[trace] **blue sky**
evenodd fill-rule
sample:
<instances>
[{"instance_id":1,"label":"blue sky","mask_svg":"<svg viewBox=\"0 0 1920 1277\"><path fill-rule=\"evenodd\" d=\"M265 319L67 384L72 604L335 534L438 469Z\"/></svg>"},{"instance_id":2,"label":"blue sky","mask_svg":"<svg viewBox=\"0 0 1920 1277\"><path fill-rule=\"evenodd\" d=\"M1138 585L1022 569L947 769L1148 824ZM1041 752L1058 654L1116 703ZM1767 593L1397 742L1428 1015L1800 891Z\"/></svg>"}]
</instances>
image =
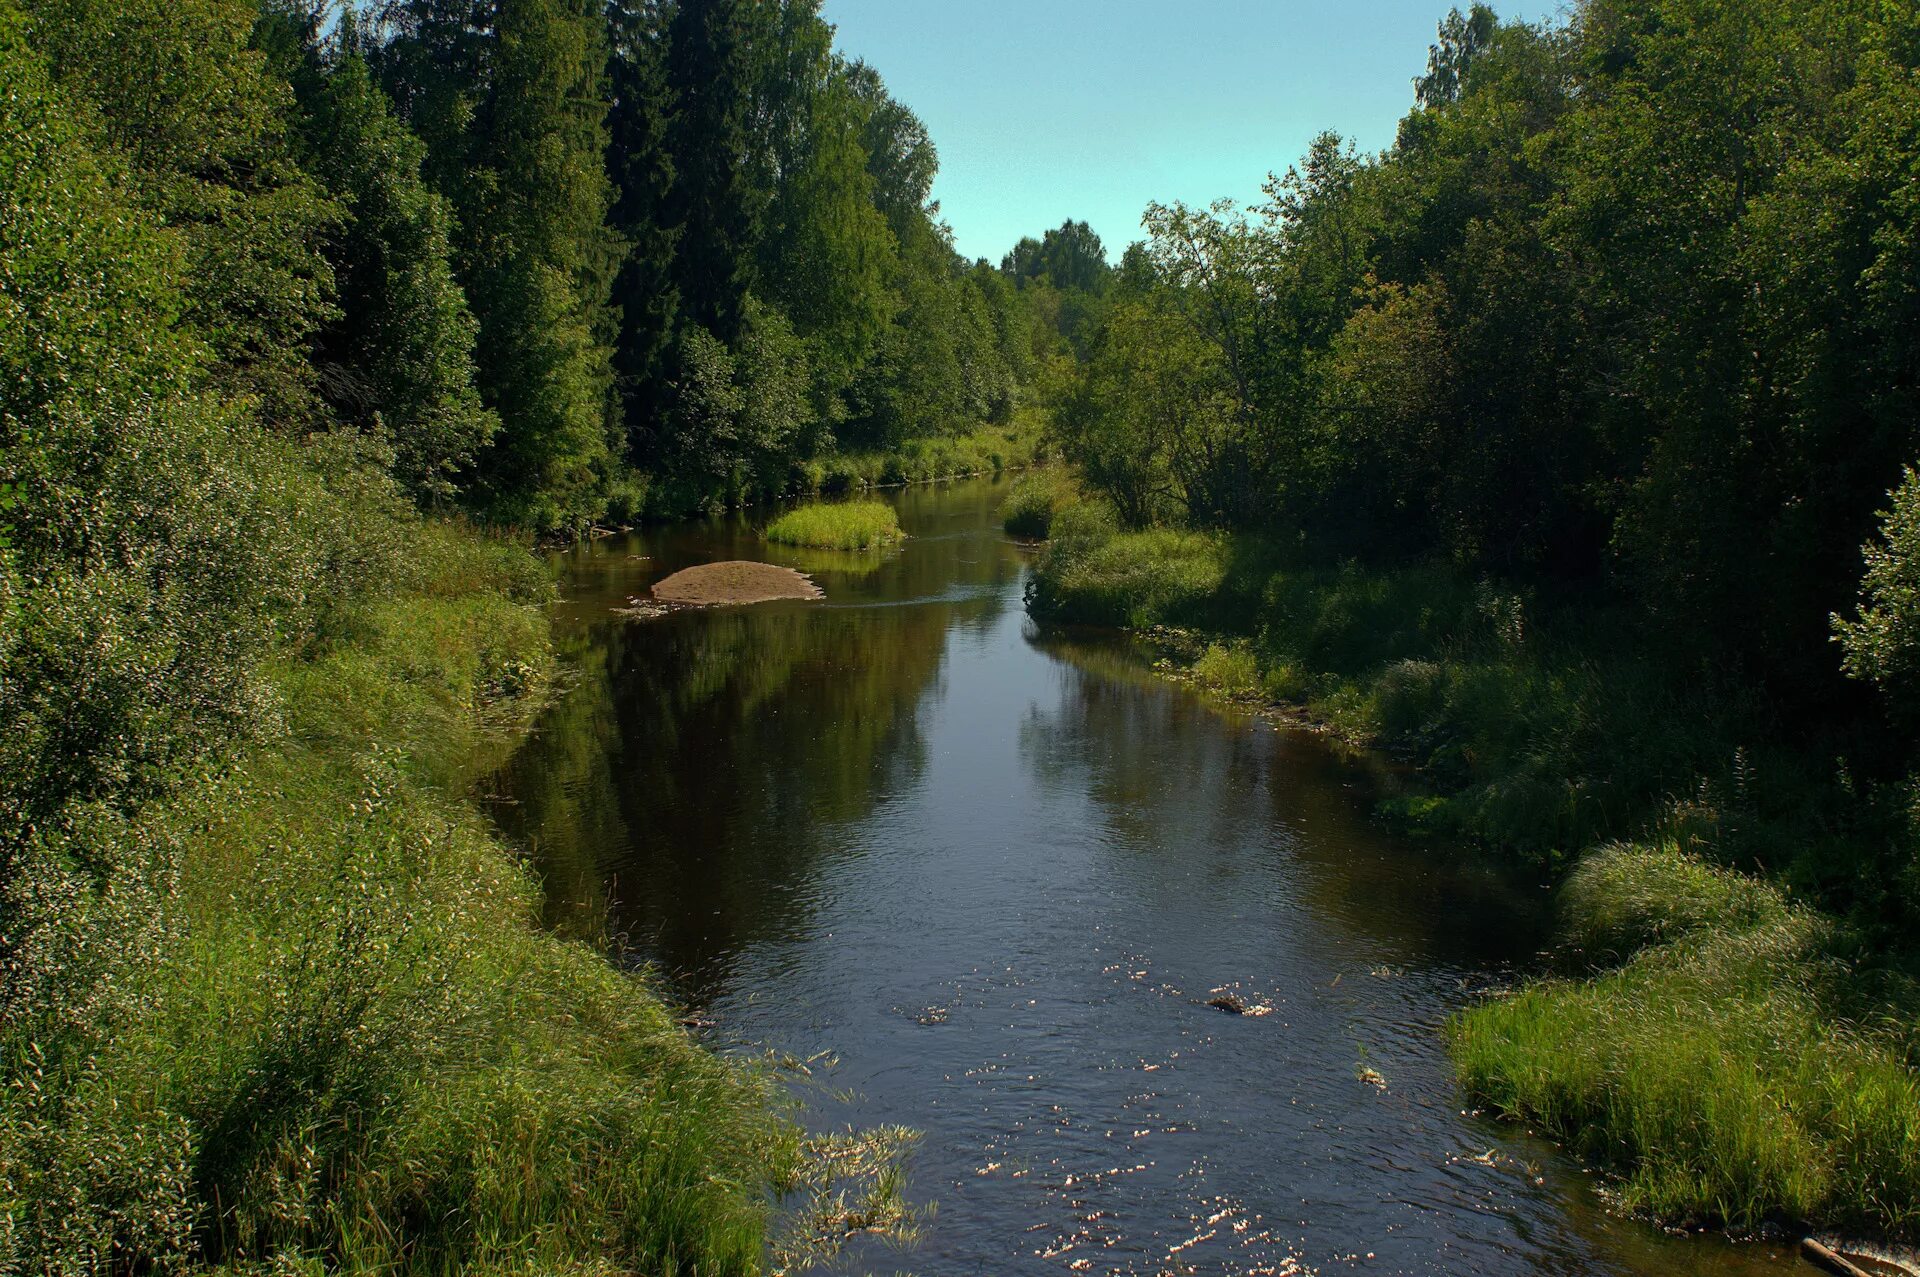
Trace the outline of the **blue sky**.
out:
<instances>
[{"instance_id":1,"label":"blue sky","mask_svg":"<svg viewBox=\"0 0 1920 1277\"><path fill-rule=\"evenodd\" d=\"M1022 234L1037 234L1071 217L1090 221L1114 257L1140 235L1139 218L1149 200L1207 203L1221 196L1253 201L1268 170L1284 171L1320 130L1334 128L1368 151L1387 146L1412 99L1412 78L1423 70L1437 23L1453 0L877 0L824 0L824 16L837 26L840 51L873 64L896 97L921 115L939 148L942 172L934 190L963 254L997 260ZM1501 16L1540 19L1558 6L1499 4Z\"/></svg>"}]
</instances>

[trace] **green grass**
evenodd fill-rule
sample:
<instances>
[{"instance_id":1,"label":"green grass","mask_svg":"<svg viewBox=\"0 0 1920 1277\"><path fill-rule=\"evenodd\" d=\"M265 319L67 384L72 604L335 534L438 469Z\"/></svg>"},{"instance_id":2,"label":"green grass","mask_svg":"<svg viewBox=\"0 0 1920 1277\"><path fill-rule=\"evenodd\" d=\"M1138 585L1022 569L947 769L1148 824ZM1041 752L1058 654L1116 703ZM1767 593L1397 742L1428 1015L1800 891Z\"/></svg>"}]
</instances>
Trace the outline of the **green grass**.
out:
<instances>
[{"instance_id":1,"label":"green grass","mask_svg":"<svg viewBox=\"0 0 1920 1277\"><path fill-rule=\"evenodd\" d=\"M1044 421L1037 409L1026 407L1017 412L1014 421L1004 426L984 426L965 434L939 435L909 440L892 449L834 454L803 465L796 491L834 493L869 487L895 486L1023 469L1041 459Z\"/></svg>"},{"instance_id":2,"label":"green grass","mask_svg":"<svg viewBox=\"0 0 1920 1277\"><path fill-rule=\"evenodd\" d=\"M1462 1015L1451 1031L1458 1075L1475 1101L1500 1115L1540 1125L1588 1159L1616 1171L1619 1205L1667 1220L1747 1229L1772 1219L1912 1237L1920 1228L1920 1087L1910 996L1866 978L1836 957L1832 925L1764 885L1686 857L1671 845L1613 848L1594 855L1575 872L1563 898L1570 938L1591 948L1665 937L1618 969L1591 979L1547 982Z\"/></svg>"},{"instance_id":3,"label":"green grass","mask_svg":"<svg viewBox=\"0 0 1920 1277\"><path fill-rule=\"evenodd\" d=\"M1598 841L1630 835L1673 794L1695 791L1702 777L1712 777L1723 807L1733 798L1737 703L1716 699L1719 688L1671 677L1607 615L1583 614L1541 620L1528 599L1429 565L1382 571L1303 564L1254 538L1167 529L1120 531L1096 501L1065 511L1037 568L1029 602L1041 619L1159 631L1204 685L1228 681L1227 694L1297 705L1350 741L1384 747L1419 765L1430 789L1398 807L1399 814L1431 830L1480 840L1521 859L1555 863Z\"/></svg>"},{"instance_id":4,"label":"green grass","mask_svg":"<svg viewBox=\"0 0 1920 1277\"><path fill-rule=\"evenodd\" d=\"M1027 540L1044 541L1050 536L1054 520L1062 511L1078 502L1081 496L1073 479L1063 468L1048 466L1029 471L1015 480L1001 506L1003 527L1011 536Z\"/></svg>"},{"instance_id":5,"label":"green grass","mask_svg":"<svg viewBox=\"0 0 1920 1277\"><path fill-rule=\"evenodd\" d=\"M1228 541L1217 535L1168 529L1128 532L1115 531L1110 513L1098 503L1086 502L1062 511L1052 526L1053 539L1036 572L1030 606L1043 618L1073 623L1134 627L1193 624L1223 584L1227 567Z\"/></svg>"},{"instance_id":6,"label":"green grass","mask_svg":"<svg viewBox=\"0 0 1920 1277\"><path fill-rule=\"evenodd\" d=\"M894 508L882 501L850 501L808 505L786 512L768 526L765 533L768 540L776 543L821 549L862 550L878 548L896 543L904 538Z\"/></svg>"},{"instance_id":7,"label":"green grass","mask_svg":"<svg viewBox=\"0 0 1920 1277\"><path fill-rule=\"evenodd\" d=\"M525 547L430 523L413 527L400 576L335 615L324 634L268 672L284 725L130 813L88 812L27 844L14 864L14 889L67 903L38 926L0 1038L11 1076L33 1082L0 1090L0 1244L21 1270L199 1269L400 1274L469 1271L758 1273L768 1247L813 1254L835 1242L835 1213L862 1212L901 1225L895 1161L854 1141L803 1141L773 1068L719 1057L691 1039L649 981L538 925L539 885L464 796L539 708L555 665L543 608L552 583ZM804 1200L783 1236L770 1239L773 1202L790 1191ZM853 1159L860 1174L824 1173Z\"/></svg>"},{"instance_id":8,"label":"green grass","mask_svg":"<svg viewBox=\"0 0 1920 1277\"><path fill-rule=\"evenodd\" d=\"M1263 698L1262 674L1255 654L1244 644L1211 644L1193 665L1192 674L1198 684L1218 696L1233 700L1250 700Z\"/></svg>"}]
</instances>

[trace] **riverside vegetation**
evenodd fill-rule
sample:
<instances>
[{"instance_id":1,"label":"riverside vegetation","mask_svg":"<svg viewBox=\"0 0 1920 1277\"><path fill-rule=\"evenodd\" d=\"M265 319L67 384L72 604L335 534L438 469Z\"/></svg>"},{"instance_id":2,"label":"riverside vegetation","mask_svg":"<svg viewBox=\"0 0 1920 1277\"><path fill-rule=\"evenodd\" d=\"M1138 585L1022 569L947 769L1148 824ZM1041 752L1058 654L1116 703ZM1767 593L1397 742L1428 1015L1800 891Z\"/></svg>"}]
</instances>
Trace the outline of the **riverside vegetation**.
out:
<instances>
[{"instance_id":1,"label":"riverside vegetation","mask_svg":"<svg viewBox=\"0 0 1920 1277\"><path fill-rule=\"evenodd\" d=\"M1318 720L1420 763L1427 790L1387 804L1408 827L1474 839L1561 875L1562 944L1554 977L1466 1012L1451 1030L1462 1086L1487 1109L1544 1127L1610 1170L1621 1207L1690 1225L1812 1224L1920 1236L1920 761L1913 731L1920 643L1920 326L1920 9L1852 0L1724 5L1701 0L1583 0L1556 24L1503 23L1484 5L1447 17L1393 147L1369 156L1326 134L1256 209L1152 207L1147 238L1100 278L1055 404L1053 439L1078 474L1082 500L1032 481L1008 507L1009 529L1050 529L1028 600L1040 618L1156 630L1218 694L1301 705Z\"/></svg>"},{"instance_id":2,"label":"riverside vegetation","mask_svg":"<svg viewBox=\"0 0 1920 1277\"><path fill-rule=\"evenodd\" d=\"M766 538L775 543L820 549L863 550L880 548L904 539L896 513L891 506L879 501L851 501L803 506L779 516L766 529Z\"/></svg>"},{"instance_id":3,"label":"riverside vegetation","mask_svg":"<svg viewBox=\"0 0 1920 1277\"><path fill-rule=\"evenodd\" d=\"M557 672L533 536L807 490L1023 464L1033 433L1019 384L1065 348L1057 288L956 257L926 198L936 159L923 129L868 67L839 58L812 2L633 5L531 0L460 13L426 2L347 10L271 0L0 0L0 1070L0 1269L7 1271L751 1272L829 1252L850 1218L900 1228L896 1131L824 1142L802 1138L772 1070L715 1056L688 1036L646 978L539 926L539 886L469 799L539 709ZM799 1202L776 1231L773 1202Z\"/></svg>"}]
</instances>

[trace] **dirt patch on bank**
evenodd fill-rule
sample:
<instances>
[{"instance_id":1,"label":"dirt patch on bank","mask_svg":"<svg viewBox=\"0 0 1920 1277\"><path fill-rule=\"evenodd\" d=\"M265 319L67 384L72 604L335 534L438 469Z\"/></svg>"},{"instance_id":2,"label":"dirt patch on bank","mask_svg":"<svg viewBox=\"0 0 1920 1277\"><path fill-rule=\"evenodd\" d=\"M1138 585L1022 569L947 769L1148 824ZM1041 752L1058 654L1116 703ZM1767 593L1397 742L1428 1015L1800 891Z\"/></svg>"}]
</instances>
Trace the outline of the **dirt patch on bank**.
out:
<instances>
[{"instance_id":1,"label":"dirt patch on bank","mask_svg":"<svg viewBox=\"0 0 1920 1277\"><path fill-rule=\"evenodd\" d=\"M748 604L787 599L810 600L822 598L824 593L810 578L790 568L754 561L731 561L696 566L674 573L652 586L652 595L658 602L682 606L712 606Z\"/></svg>"}]
</instances>

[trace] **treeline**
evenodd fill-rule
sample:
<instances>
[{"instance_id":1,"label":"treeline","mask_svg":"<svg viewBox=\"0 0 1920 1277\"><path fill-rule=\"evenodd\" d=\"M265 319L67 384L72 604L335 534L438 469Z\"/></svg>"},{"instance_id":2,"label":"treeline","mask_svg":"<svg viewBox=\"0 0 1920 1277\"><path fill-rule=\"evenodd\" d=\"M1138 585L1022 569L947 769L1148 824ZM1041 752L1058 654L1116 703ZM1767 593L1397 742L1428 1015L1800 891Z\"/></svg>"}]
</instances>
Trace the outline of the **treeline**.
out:
<instances>
[{"instance_id":1,"label":"treeline","mask_svg":"<svg viewBox=\"0 0 1920 1277\"><path fill-rule=\"evenodd\" d=\"M1641 604L1688 653L1736 659L1817 701L1831 693L1830 614L1851 609L1863 544L1920 443L1920 211L1911 180L1920 156L1920 17L1912 6L1829 0L1810 5L1664 0L1582 0L1562 26L1499 22L1484 5L1448 18L1392 148L1365 156L1329 133L1250 210L1152 207L1147 241L1128 252L1085 375L1068 399L1061 433L1090 478L1134 521L1165 519L1299 535L1328 554L1385 559L1440 554L1466 570L1609 587Z\"/></svg>"},{"instance_id":2,"label":"treeline","mask_svg":"<svg viewBox=\"0 0 1920 1277\"><path fill-rule=\"evenodd\" d=\"M474 6L410 0L342 10L306 0L196 0L184 5L29 5L30 38L67 94L94 115L154 191L149 202L189 240L191 288L209 320L222 382L290 436L343 428L392 454L390 470L419 498L461 501L490 518L545 530L749 500L788 489L798 463L839 450L882 450L1011 418L1016 384L1032 362L1025 310L1005 278L959 260L929 198L937 157L923 126L868 66L841 58L814 1L688 0L687 4L541 0Z\"/></svg>"},{"instance_id":3,"label":"treeline","mask_svg":"<svg viewBox=\"0 0 1920 1277\"><path fill-rule=\"evenodd\" d=\"M1056 428L1067 453L1128 522L1255 530L1323 562L1441 562L1555 599L1611 600L1684 677L1760 689L1788 738L1873 722L1880 711L1843 681L1833 619L1856 610L1863 557L1896 491L1861 619L1837 624L1849 669L1886 684L1897 720L1913 713L1913 513L1920 491L1902 469L1920 457L1920 75L1920 10L1853 0L1725 5L1699 0L1583 0L1562 25L1501 22L1483 5L1447 18L1393 147L1369 156L1327 133L1254 210L1156 205L1114 276L1085 364L1062 396ZM1869 758L1903 750L1898 732L1848 746Z\"/></svg>"}]
</instances>

